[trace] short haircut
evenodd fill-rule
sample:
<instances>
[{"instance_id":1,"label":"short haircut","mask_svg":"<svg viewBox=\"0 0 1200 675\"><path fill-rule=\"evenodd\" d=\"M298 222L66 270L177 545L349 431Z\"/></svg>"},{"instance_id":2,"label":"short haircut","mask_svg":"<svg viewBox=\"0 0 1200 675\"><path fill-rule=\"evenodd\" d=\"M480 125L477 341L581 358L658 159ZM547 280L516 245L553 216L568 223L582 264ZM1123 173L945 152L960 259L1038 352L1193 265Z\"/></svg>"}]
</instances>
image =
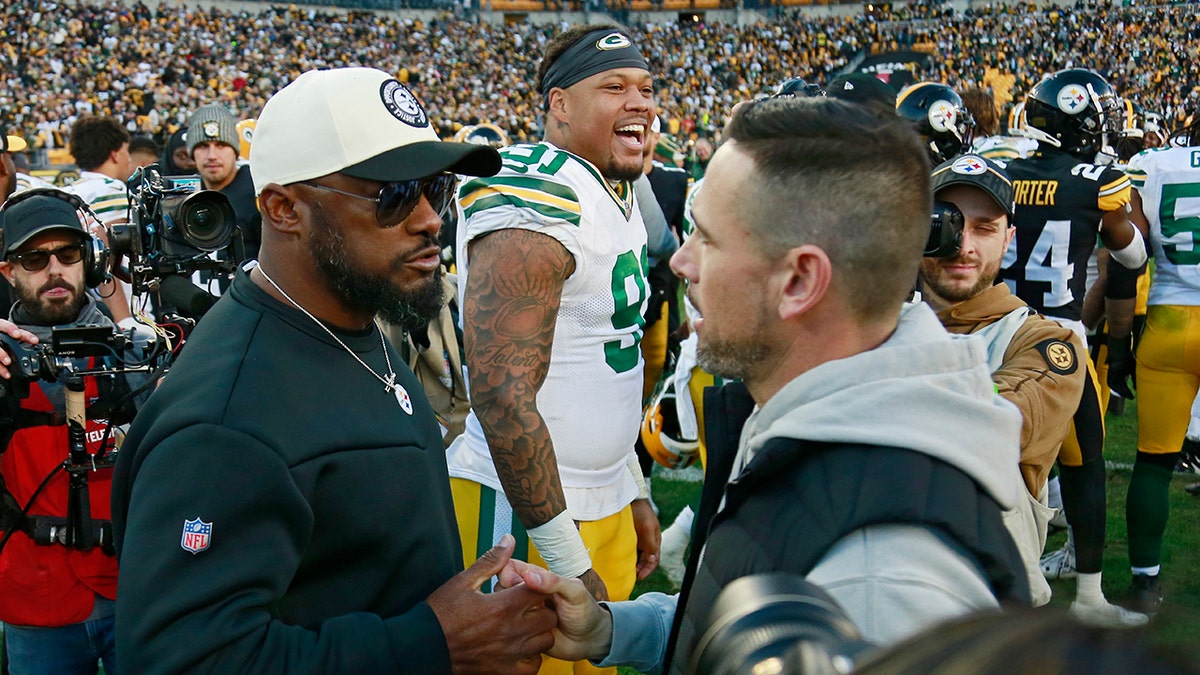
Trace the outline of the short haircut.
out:
<instances>
[{"instance_id":1,"label":"short haircut","mask_svg":"<svg viewBox=\"0 0 1200 675\"><path fill-rule=\"evenodd\" d=\"M158 145L151 137L143 135L136 135L131 138L130 143L129 150L131 154L138 152L144 152L155 157L158 157L160 150Z\"/></svg>"},{"instance_id":2,"label":"short haircut","mask_svg":"<svg viewBox=\"0 0 1200 675\"><path fill-rule=\"evenodd\" d=\"M104 164L112 153L131 141L130 133L113 117L91 115L82 117L74 124L71 130L69 149L77 165L84 170L93 170Z\"/></svg>"},{"instance_id":3,"label":"short haircut","mask_svg":"<svg viewBox=\"0 0 1200 675\"><path fill-rule=\"evenodd\" d=\"M1000 117L993 95L986 90L978 88L965 89L961 94L964 107L969 111L975 122L974 136L977 138L994 136L1000 132Z\"/></svg>"},{"instance_id":4,"label":"short haircut","mask_svg":"<svg viewBox=\"0 0 1200 675\"><path fill-rule=\"evenodd\" d=\"M923 142L906 119L881 117L867 107L834 99L818 98L767 99L738 108L724 133L737 149L750 157L755 167L739 199L754 242L766 259L776 260L790 249L806 244L816 245L828 255L832 263L834 287L840 290L854 315L867 322L895 314L913 289L929 228L932 201L929 160Z\"/></svg>"},{"instance_id":5,"label":"short haircut","mask_svg":"<svg viewBox=\"0 0 1200 675\"><path fill-rule=\"evenodd\" d=\"M607 23L581 24L573 26L567 30L557 35L547 43L542 59L538 67L534 89L536 91L541 91L543 82L549 69L564 52L587 34L596 30L611 29L630 35L629 31L619 24ZM544 107L548 105L548 95L543 102Z\"/></svg>"}]
</instances>

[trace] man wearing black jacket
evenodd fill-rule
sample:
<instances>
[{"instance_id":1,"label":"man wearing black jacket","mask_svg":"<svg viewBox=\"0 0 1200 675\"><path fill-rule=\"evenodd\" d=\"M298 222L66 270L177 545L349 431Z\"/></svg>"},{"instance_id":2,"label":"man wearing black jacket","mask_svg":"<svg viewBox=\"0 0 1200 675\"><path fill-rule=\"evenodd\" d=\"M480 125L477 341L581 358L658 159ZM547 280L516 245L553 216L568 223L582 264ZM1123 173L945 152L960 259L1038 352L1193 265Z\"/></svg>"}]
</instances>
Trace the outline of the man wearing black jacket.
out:
<instances>
[{"instance_id":1,"label":"man wearing black jacket","mask_svg":"<svg viewBox=\"0 0 1200 675\"><path fill-rule=\"evenodd\" d=\"M397 325L415 326L435 315L442 305L438 233L441 210L453 200L454 174L491 175L499 169L499 156L489 147L439 142L421 105L404 85L379 70L348 68L307 72L269 99L259 119L250 162L265 224L260 266L240 273L191 338L185 351L126 439L114 477L113 518L121 573L116 632L122 669L138 673L198 671L240 673L535 672L555 621L542 596L525 588L483 595L478 589L511 555L514 541L506 538L464 573L442 441L434 414L415 377L372 320L377 313Z\"/></svg>"}]
</instances>

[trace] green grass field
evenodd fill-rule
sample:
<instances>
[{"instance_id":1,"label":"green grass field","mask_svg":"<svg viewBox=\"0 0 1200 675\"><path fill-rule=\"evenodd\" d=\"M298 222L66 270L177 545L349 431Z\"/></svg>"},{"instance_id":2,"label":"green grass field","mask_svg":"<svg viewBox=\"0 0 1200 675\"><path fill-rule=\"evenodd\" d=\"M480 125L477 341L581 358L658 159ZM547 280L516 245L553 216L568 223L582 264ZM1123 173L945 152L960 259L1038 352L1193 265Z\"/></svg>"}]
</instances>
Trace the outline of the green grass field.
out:
<instances>
[{"instance_id":1,"label":"green grass field","mask_svg":"<svg viewBox=\"0 0 1200 675\"><path fill-rule=\"evenodd\" d=\"M1150 628L1153 640L1192 652L1200 642L1200 576L1197 560L1200 547L1200 497L1193 497L1184 491L1184 486L1200 480L1200 476L1176 475L1171 484L1171 514L1164 542L1162 565L1162 580L1166 604ZM1125 539L1125 499L1136 451L1136 402L1130 402L1123 416L1108 415L1105 457L1109 463L1107 496L1108 526L1104 568L1103 589L1110 601L1121 604L1128 590L1131 579ZM660 509L660 519L665 527L669 525L681 508L699 495L700 483L675 480L670 471L656 472L653 482L653 496ZM657 571L635 588L634 595L651 591L671 592L675 590L662 572ZM1074 580L1051 583L1054 593L1052 605L1068 606L1074 597ZM1065 531L1051 534L1046 550L1057 549L1067 539ZM621 675L630 675L638 671L621 669Z\"/></svg>"}]
</instances>

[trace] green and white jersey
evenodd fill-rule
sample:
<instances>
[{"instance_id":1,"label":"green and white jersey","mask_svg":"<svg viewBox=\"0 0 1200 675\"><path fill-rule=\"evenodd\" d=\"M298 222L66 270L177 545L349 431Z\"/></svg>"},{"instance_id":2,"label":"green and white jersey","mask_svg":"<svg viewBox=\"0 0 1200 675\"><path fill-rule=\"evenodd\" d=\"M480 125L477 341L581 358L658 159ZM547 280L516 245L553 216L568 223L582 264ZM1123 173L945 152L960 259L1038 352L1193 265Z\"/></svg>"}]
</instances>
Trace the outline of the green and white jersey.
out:
<instances>
[{"instance_id":1,"label":"green and white jersey","mask_svg":"<svg viewBox=\"0 0 1200 675\"><path fill-rule=\"evenodd\" d=\"M1148 150L1138 154L1131 160L1127 170L1134 187L1141 195L1143 212L1150 224L1150 243L1155 262L1154 272L1149 292L1148 305L1200 306L1200 147L1178 147Z\"/></svg>"},{"instance_id":2,"label":"green and white jersey","mask_svg":"<svg viewBox=\"0 0 1200 675\"><path fill-rule=\"evenodd\" d=\"M504 166L496 176L469 180L460 187L456 251L467 252L473 239L501 229L525 229L545 234L560 242L574 258L575 272L564 282L547 375L536 404L549 429L569 510L576 520L595 520L617 513L636 497L637 490L626 464L632 455L641 417L643 367L640 349L648 294L646 232L629 183L610 184L590 162L546 143L513 146L500 150ZM481 426L474 412L468 416L465 432L448 450L449 473L501 490ZM467 255L459 255L459 294L464 297L471 269Z\"/></svg>"},{"instance_id":3,"label":"green and white jersey","mask_svg":"<svg viewBox=\"0 0 1200 675\"><path fill-rule=\"evenodd\" d=\"M100 220L107 225L128 220L130 200L126 185L120 181L96 172L82 171L79 180L65 188L85 201Z\"/></svg>"}]
</instances>

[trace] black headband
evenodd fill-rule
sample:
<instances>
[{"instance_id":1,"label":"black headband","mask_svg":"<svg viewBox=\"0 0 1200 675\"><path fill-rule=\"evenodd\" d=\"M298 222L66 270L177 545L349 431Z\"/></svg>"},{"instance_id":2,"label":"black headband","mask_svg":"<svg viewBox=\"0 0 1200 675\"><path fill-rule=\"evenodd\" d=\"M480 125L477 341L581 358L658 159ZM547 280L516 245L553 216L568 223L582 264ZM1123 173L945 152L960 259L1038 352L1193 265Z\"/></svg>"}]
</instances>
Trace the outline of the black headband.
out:
<instances>
[{"instance_id":1,"label":"black headband","mask_svg":"<svg viewBox=\"0 0 1200 675\"><path fill-rule=\"evenodd\" d=\"M544 97L553 88L566 88L588 77L611 69L631 67L649 71L648 65L640 52L624 34L610 27L590 32L564 51L548 70L543 80L540 92Z\"/></svg>"}]
</instances>

